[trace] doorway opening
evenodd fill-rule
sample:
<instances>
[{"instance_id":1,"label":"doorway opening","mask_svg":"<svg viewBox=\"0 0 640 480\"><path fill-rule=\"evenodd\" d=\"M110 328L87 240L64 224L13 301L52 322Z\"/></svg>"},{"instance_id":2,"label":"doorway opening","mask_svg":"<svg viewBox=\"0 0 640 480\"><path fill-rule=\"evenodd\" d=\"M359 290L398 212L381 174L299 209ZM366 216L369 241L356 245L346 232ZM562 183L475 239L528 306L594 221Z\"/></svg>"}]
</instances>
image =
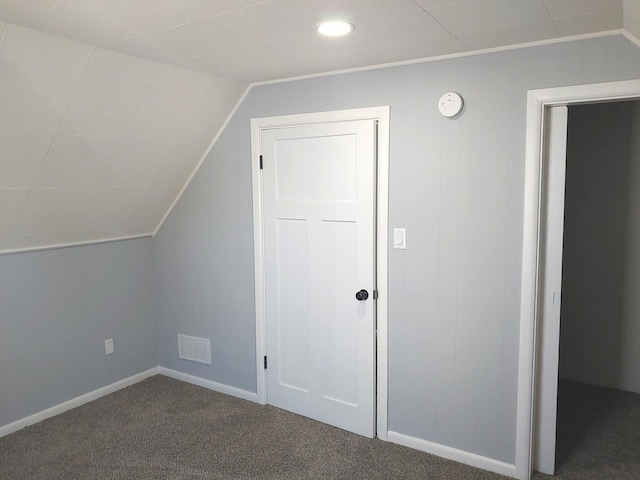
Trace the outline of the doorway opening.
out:
<instances>
[{"instance_id":1,"label":"doorway opening","mask_svg":"<svg viewBox=\"0 0 640 480\"><path fill-rule=\"evenodd\" d=\"M528 96L527 149L525 184L525 209L523 239L523 266L521 308L521 328L517 435L516 440L516 476L520 479L530 479L533 469L552 473L555 466L555 452L560 334L560 317L562 286L562 262L565 204L566 132L569 107L640 98L640 81L629 81L530 91Z\"/></svg>"},{"instance_id":2,"label":"doorway opening","mask_svg":"<svg viewBox=\"0 0 640 480\"><path fill-rule=\"evenodd\" d=\"M252 175L254 215L254 236L257 392L259 403L269 403L345 429L387 440L387 269L389 106L359 109L252 119ZM363 152L370 152L369 161L362 158ZM350 283L359 284L352 293ZM356 417L361 418L357 426L352 425Z\"/></svg>"},{"instance_id":3,"label":"doorway opening","mask_svg":"<svg viewBox=\"0 0 640 480\"><path fill-rule=\"evenodd\" d=\"M640 219L640 100L621 101L568 106L566 162L560 317L555 464L556 474L582 472L583 477L596 474L604 478L632 478L640 466L637 454L640 426L632 417L640 418L640 305L636 299L640 271Z\"/></svg>"}]
</instances>

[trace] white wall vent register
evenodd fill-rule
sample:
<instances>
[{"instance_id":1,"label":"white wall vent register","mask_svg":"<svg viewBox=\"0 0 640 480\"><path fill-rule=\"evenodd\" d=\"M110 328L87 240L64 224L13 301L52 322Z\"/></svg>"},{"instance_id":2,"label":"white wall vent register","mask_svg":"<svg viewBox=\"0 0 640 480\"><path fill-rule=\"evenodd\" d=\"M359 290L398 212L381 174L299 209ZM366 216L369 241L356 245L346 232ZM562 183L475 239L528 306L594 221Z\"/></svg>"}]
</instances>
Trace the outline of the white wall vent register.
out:
<instances>
[{"instance_id":1,"label":"white wall vent register","mask_svg":"<svg viewBox=\"0 0 640 480\"><path fill-rule=\"evenodd\" d=\"M211 356L210 339L189 336L178 334L178 348L179 358L211 365Z\"/></svg>"}]
</instances>

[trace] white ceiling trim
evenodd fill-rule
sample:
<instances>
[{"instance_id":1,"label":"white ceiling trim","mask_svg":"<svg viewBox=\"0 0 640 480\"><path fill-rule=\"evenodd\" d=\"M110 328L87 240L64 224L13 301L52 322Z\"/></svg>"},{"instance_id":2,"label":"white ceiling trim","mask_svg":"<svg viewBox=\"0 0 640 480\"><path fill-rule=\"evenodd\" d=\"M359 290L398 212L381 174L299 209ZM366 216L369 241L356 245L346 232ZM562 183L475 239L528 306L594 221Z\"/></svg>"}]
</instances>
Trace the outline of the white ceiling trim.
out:
<instances>
[{"instance_id":1,"label":"white ceiling trim","mask_svg":"<svg viewBox=\"0 0 640 480\"><path fill-rule=\"evenodd\" d=\"M640 39L626 30L624 30L621 32L623 36L633 43L639 48L640 48Z\"/></svg>"},{"instance_id":2,"label":"white ceiling trim","mask_svg":"<svg viewBox=\"0 0 640 480\"><path fill-rule=\"evenodd\" d=\"M619 35L623 35L631 41L640 47L640 41L635 37L623 29L615 29L606 31L551 39L542 40L486 49L469 51L409 60L400 61L355 68L345 69L327 72L283 78L284 79L269 80L252 83L249 87L277 84L293 81L310 79L379 69L408 65L453 59L514 50L525 48L549 45Z\"/></svg>"},{"instance_id":3,"label":"white ceiling trim","mask_svg":"<svg viewBox=\"0 0 640 480\"><path fill-rule=\"evenodd\" d=\"M201 157L193 171L181 189L165 214L152 234L154 238L174 208L197 174L206 159L238 109L242 104L249 93L253 85L249 85L236 103L234 107L227 117L204 153Z\"/></svg>"},{"instance_id":4,"label":"white ceiling trim","mask_svg":"<svg viewBox=\"0 0 640 480\"><path fill-rule=\"evenodd\" d=\"M18 253L23 253L43 251L56 249L67 248L100 244L123 241L144 238L148 238L153 236L152 232L146 234L142 234L112 238L98 239L87 241L40 246L20 248L8 250L0 250L0 256Z\"/></svg>"}]
</instances>

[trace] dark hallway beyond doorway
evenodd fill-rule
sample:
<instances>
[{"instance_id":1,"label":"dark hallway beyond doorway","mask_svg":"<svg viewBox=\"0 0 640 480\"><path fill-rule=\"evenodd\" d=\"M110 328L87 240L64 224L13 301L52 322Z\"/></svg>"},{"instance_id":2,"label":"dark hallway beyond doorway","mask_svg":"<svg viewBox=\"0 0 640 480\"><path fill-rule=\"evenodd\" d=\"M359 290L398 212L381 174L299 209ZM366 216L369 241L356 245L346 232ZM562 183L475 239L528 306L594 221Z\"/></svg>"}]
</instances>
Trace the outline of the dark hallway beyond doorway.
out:
<instances>
[{"instance_id":1,"label":"dark hallway beyond doorway","mask_svg":"<svg viewBox=\"0 0 640 480\"><path fill-rule=\"evenodd\" d=\"M640 478L640 395L628 392L567 381L560 381L558 392L558 419L557 424L556 477L538 474L532 477L536 480L550 479L569 480L636 480Z\"/></svg>"}]
</instances>

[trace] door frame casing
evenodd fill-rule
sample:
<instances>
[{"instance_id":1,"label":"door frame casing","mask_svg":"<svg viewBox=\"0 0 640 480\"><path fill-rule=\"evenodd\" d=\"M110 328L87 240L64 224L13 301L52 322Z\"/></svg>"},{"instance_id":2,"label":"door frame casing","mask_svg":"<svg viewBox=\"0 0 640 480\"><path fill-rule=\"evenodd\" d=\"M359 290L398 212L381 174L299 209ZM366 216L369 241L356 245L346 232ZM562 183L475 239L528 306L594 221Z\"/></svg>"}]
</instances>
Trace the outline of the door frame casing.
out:
<instances>
[{"instance_id":1,"label":"door frame casing","mask_svg":"<svg viewBox=\"0 0 640 480\"><path fill-rule=\"evenodd\" d=\"M375 214L376 284L377 291L375 327L376 331L375 357L376 403L376 419L375 424L377 437L383 440L387 439L388 333L387 327L388 319L388 212L389 168L389 128L390 106L384 106L366 108L266 117L251 119L251 160L253 203L254 253L255 292L257 399L258 403L267 404L267 373L262 360L266 354L265 270L264 262L263 192L260 164L262 130L268 129L359 120L374 120L378 123L376 153L376 183L374 191Z\"/></svg>"},{"instance_id":2,"label":"door frame casing","mask_svg":"<svg viewBox=\"0 0 640 480\"><path fill-rule=\"evenodd\" d=\"M518 381L516 439L516 479L529 480L532 472L535 429L535 407L537 399L538 355L542 350L538 333L541 325L540 294L544 279L541 275L541 250L545 233L541 205L547 192L542 173L546 163L544 137L547 111L549 107L602 102L640 98L640 80L626 81L535 90L528 91L527 108L523 240ZM544 369L558 368L557 360L554 365L546 364Z\"/></svg>"},{"instance_id":3,"label":"door frame casing","mask_svg":"<svg viewBox=\"0 0 640 480\"><path fill-rule=\"evenodd\" d=\"M532 469L548 475L553 475L555 471L559 339L560 331L560 312L562 292L562 264L564 229L564 203L567 143L568 115L569 108L565 106L547 107L545 118L544 154L541 200L541 238L545 238L540 247L540 262L538 275L541 280L539 288L538 303L539 308L537 364L539 371L536 380L536 392Z\"/></svg>"}]
</instances>

